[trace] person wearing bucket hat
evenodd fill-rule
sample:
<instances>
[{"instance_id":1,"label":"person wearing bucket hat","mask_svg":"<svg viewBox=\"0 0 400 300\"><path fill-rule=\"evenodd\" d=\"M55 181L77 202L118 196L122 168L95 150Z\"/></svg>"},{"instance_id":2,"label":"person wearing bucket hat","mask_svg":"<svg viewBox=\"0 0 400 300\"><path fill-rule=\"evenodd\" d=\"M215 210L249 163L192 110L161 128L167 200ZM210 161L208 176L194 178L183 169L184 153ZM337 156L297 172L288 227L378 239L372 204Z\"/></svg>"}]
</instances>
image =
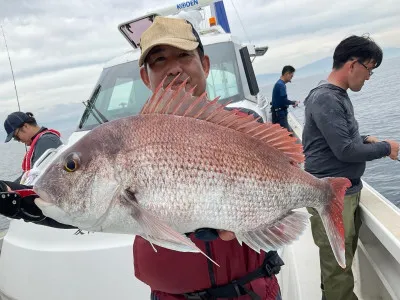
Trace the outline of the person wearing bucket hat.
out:
<instances>
[{"instance_id":1,"label":"person wearing bucket hat","mask_svg":"<svg viewBox=\"0 0 400 300\"><path fill-rule=\"evenodd\" d=\"M133 248L135 275L138 279L150 286L151 290L151 299L164 300L207 299L244 299L274 300L281 299L279 285L275 276L283 263L275 251L257 253L245 245L241 246L232 232L203 228L187 235L195 244L214 260L221 263L221 267L215 267L201 255L194 253L184 253L161 248L156 253L149 242L136 235ZM139 61L141 79L153 93L157 86L165 79L164 86L168 85L174 78L178 77L173 88L178 86L187 79L186 90L196 87L193 94L198 96L206 91L206 82L210 69L210 63L209 56L205 55L203 46L198 34L191 24L187 20L162 17L156 17L152 25L143 33L140 41L141 55Z\"/></svg>"}]
</instances>

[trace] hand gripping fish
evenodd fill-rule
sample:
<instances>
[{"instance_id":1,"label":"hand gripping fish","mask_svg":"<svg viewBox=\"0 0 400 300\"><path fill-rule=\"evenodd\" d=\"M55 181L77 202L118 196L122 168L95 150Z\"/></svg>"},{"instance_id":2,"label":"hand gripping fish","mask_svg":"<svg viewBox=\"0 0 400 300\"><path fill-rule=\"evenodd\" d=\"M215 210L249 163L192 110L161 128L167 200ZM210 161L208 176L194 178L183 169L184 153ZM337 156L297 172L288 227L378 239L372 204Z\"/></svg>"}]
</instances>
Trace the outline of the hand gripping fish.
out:
<instances>
[{"instance_id":1,"label":"hand gripping fish","mask_svg":"<svg viewBox=\"0 0 400 300\"><path fill-rule=\"evenodd\" d=\"M239 243L243 242L256 251L277 249L297 239L307 226L308 214L293 210L304 207L315 207L321 216L335 256L340 266L345 267L344 242L344 230L342 220L343 201L346 188L350 187L350 180L343 178L332 178L318 179L301 169L299 165L304 159L301 145L277 124L260 123L251 115L242 117L235 111L228 111L216 100L210 101L204 92L199 98L192 95L193 90L185 91L186 81L176 89L172 89L173 81L164 89L162 83L144 106L140 114L108 122L95 128L74 144L64 150L51 162L37 179L34 189L40 197L36 202L44 214L59 222L75 226L83 230L141 235L153 244L179 251L202 252L183 234L201 228L215 228L234 232Z\"/></svg>"}]
</instances>

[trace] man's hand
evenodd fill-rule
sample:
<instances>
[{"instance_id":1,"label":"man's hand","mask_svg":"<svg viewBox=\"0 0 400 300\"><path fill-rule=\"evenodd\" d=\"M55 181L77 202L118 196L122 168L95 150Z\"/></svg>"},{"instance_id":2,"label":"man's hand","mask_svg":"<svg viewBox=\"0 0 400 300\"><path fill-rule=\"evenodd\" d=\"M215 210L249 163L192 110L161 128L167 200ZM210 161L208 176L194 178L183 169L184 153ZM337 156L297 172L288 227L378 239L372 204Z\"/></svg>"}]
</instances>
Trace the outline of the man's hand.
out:
<instances>
[{"instance_id":1,"label":"man's hand","mask_svg":"<svg viewBox=\"0 0 400 300\"><path fill-rule=\"evenodd\" d=\"M374 136L369 136L365 139L365 143L375 143L380 142L378 138Z\"/></svg>"},{"instance_id":2,"label":"man's hand","mask_svg":"<svg viewBox=\"0 0 400 300\"><path fill-rule=\"evenodd\" d=\"M292 108L298 107L298 106L300 102L301 101L295 101L295 102L292 106L294 107Z\"/></svg>"},{"instance_id":3,"label":"man's hand","mask_svg":"<svg viewBox=\"0 0 400 300\"><path fill-rule=\"evenodd\" d=\"M385 140L385 142L389 143L391 147L391 152L389 156L392 160L396 160L398 159L399 151L399 143L395 141L391 140Z\"/></svg>"},{"instance_id":4,"label":"man's hand","mask_svg":"<svg viewBox=\"0 0 400 300\"><path fill-rule=\"evenodd\" d=\"M217 239L218 237L225 241L229 241L235 239L235 235L233 232L229 231L212 229L213 228L200 228L194 231L194 233L195 237L200 240L205 241L212 241Z\"/></svg>"},{"instance_id":5,"label":"man's hand","mask_svg":"<svg viewBox=\"0 0 400 300\"><path fill-rule=\"evenodd\" d=\"M223 240L225 241L229 241L235 239L236 237L234 233L234 232L222 230L218 230L219 237Z\"/></svg>"}]
</instances>

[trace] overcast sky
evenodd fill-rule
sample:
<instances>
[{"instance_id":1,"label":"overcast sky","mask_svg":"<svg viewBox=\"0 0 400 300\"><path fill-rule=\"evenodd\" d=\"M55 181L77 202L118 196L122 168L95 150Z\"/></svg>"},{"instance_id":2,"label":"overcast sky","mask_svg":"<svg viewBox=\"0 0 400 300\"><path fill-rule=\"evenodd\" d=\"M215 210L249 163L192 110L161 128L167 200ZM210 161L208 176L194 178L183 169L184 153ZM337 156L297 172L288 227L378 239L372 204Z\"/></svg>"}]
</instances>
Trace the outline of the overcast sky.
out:
<instances>
[{"instance_id":1,"label":"overcast sky","mask_svg":"<svg viewBox=\"0 0 400 300\"><path fill-rule=\"evenodd\" d=\"M138 16L153 8L165 6L166 0L154 0L150 1L136 0L0 0L0 21L5 31L16 78L19 97L23 111L31 111L40 116L41 120L52 121L72 115L76 116L76 110L82 108L77 104L88 98L100 74L103 63L109 59L130 49L128 44L116 29L118 24ZM278 0L226 0L225 4L231 27L232 33L259 46L268 45L270 49L265 56L256 60L255 68L256 74L279 72L284 64L290 64L299 67L321 58L332 55L334 47L345 37L351 34L370 33L373 39L383 47L400 47L400 0L335 0L294 0L290 1ZM0 116L1 124L8 113L17 110L14 87L3 38L0 35ZM171 5L180 1L171 1Z\"/></svg>"}]
</instances>

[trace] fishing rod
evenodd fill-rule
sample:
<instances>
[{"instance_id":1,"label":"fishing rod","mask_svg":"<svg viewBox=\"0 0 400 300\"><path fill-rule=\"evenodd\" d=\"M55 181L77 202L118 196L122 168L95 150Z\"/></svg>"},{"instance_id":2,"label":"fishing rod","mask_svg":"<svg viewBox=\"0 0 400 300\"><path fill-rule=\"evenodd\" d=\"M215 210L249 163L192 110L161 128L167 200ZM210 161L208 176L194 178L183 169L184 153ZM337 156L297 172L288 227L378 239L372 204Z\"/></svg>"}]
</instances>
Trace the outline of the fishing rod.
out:
<instances>
[{"instance_id":1,"label":"fishing rod","mask_svg":"<svg viewBox=\"0 0 400 300\"><path fill-rule=\"evenodd\" d=\"M16 97L18 108L19 111L21 111L21 109L18 95L16 83L11 59L10 54L9 52L7 43L6 38L3 27L4 26L0 25L1 31L2 29L2 33L4 40L6 49L9 61L11 71L13 80ZM27 153L27 147L25 144L25 150Z\"/></svg>"},{"instance_id":2,"label":"fishing rod","mask_svg":"<svg viewBox=\"0 0 400 300\"><path fill-rule=\"evenodd\" d=\"M20 104L17 90L15 78L13 69L11 59L9 52L7 43L3 27L1 24L0 27L1 28L4 40L6 49L8 56L10 66L13 80L14 83L14 87L16 95L17 102L19 111L21 111L20 106Z\"/></svg>"}]
</instances>

